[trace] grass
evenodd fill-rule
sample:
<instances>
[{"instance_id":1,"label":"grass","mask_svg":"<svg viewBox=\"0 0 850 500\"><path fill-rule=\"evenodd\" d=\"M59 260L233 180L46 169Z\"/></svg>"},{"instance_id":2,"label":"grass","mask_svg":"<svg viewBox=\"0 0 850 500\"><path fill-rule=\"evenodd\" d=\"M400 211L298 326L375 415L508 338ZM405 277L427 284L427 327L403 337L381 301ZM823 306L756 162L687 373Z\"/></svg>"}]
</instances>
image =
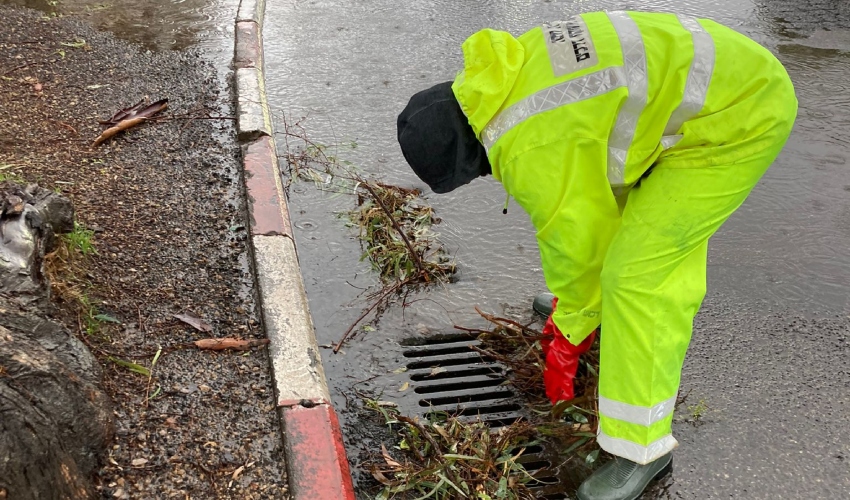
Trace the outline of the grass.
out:
<instances>
[{"instance_id":1,"label":"grass","mask_svg":"<svg viewBox=\"0 0 850 500\"><path fill-rule=\"evenodd\" d=\"M97 255L97 251L94 241L94 231L75 221L74 228L70 233L59 235L60 243L54 251L45 257L45 272L51 284L51 290L58 298L75 306L77 314L80 331L90 337L100 334L104 323L120 323L117 319L99 312L97 306L97 301L91 297L90 293L92 286L87 277L86 264L92 256Z\"/></svg>"},{"instance_id":2,"label":"grass","mask_svg":"<svg viewBox=\"0 0 850 500\"><path fill-rule=\"evenodd\" d=\"M535 480L518 461L527 448L536 444L534 427L523 421L493 431L481 421L464 422L443 414L443 419L418 421L401 415L396 408L385 407L376 401L366 399L366 406L382 415L385 423L396 431L398 440L392 448L392 452L382 445L381 454L368 464L372 476L383 486L375 498L381 500L407 494L416 494L418 498L451 499L495 499L514 500L535 498L528 487Z\"/></svg>"},{"instance_id":3,"label":"grass","mask_svg":"<svg viewBox=\"0 0 850 500\"><path fill-rule=\"evenodd\" d=\"M61 237L72 250L77 251L84 257L98 253L93 243L94 231L86 228L81 224L75 222L73 231Z\"/></svg>"},{"instance_id":4,"label":"grass","mask_svg":"<svg viewBox=\"0 0 850 500\"><path fill-rule=\"evenodd\" d=\"M437 221L432 208L423 202L417 190L374 182L367 184L363 181L357 194L357 208L347 213L353 225L359 228L358 236L364 248L362 259L368 259L385 282L404 281L414 277L416 282L446 282L456 270L455 263L445 255L436 235L431 228Z\"/></svg>"},{"instance_id":5,"label":"grass","mask_svg":"<svg viewBox=\"0 0 850 500\"><path fill-rule=\"evenodd\" d=\"M19 165L11 164L0 163L0 182L5 182L7 181L19 183L23 183L24 180L17 172L11 171Z\"/></svg>"}]
</instances>

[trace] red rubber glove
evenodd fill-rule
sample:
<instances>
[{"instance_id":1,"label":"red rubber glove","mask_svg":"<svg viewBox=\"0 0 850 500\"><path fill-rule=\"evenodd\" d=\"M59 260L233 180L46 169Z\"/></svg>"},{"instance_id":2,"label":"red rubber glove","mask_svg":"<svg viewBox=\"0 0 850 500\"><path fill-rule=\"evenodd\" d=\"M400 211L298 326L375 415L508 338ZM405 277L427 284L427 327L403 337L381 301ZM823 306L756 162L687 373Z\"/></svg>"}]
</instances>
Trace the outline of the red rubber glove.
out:
<instances>
[{"instance_id":1,"label":"red rubber glove","mask_svg":"<svg viewBox=\"0 0 850 500\"><path fill-rule=\"evenodd\" d=\"M574 396L573 382L577 371L580 355L586 352L595 341L596 331L592 332L583 342L576 346L569 342L559 330L553 321L550 315L543 329L544 339L540 340L545 358L544 381L545 391L552 404L562 401L572 400ZM553 301L553 315L557 304L557 297Z\"/></svg>"}]
</instances>

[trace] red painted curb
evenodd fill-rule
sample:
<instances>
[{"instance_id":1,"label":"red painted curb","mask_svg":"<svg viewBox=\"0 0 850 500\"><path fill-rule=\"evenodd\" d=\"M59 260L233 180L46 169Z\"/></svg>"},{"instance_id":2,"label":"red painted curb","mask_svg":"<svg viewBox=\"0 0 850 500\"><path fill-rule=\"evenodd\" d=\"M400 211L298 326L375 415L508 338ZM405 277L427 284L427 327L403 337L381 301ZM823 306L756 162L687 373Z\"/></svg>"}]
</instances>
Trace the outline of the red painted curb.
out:
<instances>
[{"instance_id":1,"label":"red painted curb","mask_svg":"<svg viewBox=\"0 0 850 500\"><path fill-rule=\"evenodd\" d=\"M292 235L286 203L281 197L278 188L275 155L274 147L269 137L261 137L247 146L244 153L244 165L250 223L252 235Z\"/></svg>"},{"instance_id":2,"label":"red painted curb","mask_svg":"<svg viewBox=\"0 0 850 500\"><path fill-rule=\"evenodd\" d=\"M262 51L261 47L259 26L254 21L240 21L236 23L235 44L235 52L233 62L235 68L242 68L247 67L260 68Z\"/></svg>"},{"instance_id":3,"label":"red painted curb","mask_svg":"<svg viewBox=\"0 0 850 500\"><path fill-rule=\"evenodd\" d=\"M284 428L286 461L291 496L293 500L354 500L355 496L348 463L345 452L338 420L332 406L321 404L308 408L299 406L281 409L282 424Z\"/></svg>"}]
</instances>

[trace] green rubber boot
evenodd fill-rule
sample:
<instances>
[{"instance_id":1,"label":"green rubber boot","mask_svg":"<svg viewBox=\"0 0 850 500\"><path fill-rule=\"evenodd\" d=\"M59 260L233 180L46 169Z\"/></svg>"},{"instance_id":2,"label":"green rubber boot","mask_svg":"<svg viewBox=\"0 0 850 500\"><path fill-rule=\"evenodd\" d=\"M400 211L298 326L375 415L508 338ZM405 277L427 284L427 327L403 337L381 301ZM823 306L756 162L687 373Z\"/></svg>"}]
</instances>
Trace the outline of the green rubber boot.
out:
<instances>
[{"instance_id":1,"label":"green rubber boot","mask_svg":"<svg viewBox=\"0 0 850 500\"><path fill-rule=\"evenodd\" d=\"M646 465L640 465L634 462L618 457L601 467L582 483L577 493L578 500L634 500L638 499L650 482L667 474L672 470L672 454L668 454Z\"/></svg>"},{"instance_id":2,"label":"green rubber boot","mask_svg":"<svg viewBox=\"0 0 850 500\"><path fill-rule=\"evenodd\" d=\"M554 294L547 292L543 292L545 293L538 294L534 299L532 306L534 311L543 316L547 318L551 315L553 309L552 306L552 301L554 297Z\"/></svg>"}]
</instances>

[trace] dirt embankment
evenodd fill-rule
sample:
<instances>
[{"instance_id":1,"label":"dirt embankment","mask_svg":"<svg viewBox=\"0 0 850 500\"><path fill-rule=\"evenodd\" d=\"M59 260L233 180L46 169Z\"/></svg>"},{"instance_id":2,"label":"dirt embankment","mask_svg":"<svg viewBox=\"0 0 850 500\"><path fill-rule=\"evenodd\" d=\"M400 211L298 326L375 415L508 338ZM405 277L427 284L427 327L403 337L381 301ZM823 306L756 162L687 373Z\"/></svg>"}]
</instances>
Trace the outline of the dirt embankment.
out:
<instances>
[{"instance_id":1,"label":"dirt embankment","mask_svg":"<svg viewBox=\"0 0 850 500\"><path fill-rule=\"evenodd\" d=\"M104 498L282 498L286 496L281 446L267 354L262 348L244 352L210 352L191 348L169 349L205 337L262 338L249 272L243 199L233 121L217 118L227 113L229 98L213 67L194 52L150 53L98 32L70 18L48 19L35 12L0 6L0 176L21 178L61 192L73 200L80 225L91 230L97 254L90 254L83 267L64 269L55 298L60 307L56 316L85 341L103 365L104 386L114 402L117 435L95 481ZM103 129L97 122L145 97L170 99L165 119L137 127L95 148L90 145ZM204 333L172 317L190 311L206 321L212 330ZM130 362L151 369L151 378L132 371L113 360ZM160 346L164 354L150 367Z\"/></svg>"}]
</instances>

